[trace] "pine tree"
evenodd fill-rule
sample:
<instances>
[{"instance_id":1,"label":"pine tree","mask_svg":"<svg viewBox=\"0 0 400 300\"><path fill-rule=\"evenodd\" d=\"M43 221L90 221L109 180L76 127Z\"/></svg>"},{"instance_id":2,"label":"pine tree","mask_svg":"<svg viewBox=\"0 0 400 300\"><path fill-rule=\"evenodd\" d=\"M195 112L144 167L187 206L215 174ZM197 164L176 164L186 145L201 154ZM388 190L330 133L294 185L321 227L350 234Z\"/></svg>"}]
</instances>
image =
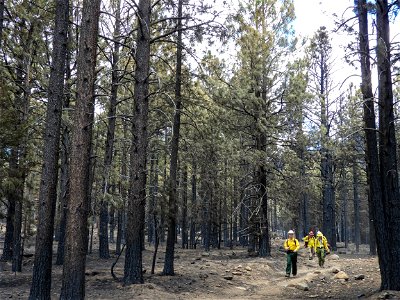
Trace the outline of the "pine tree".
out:
<instances>
[{"instance_id":1,"label":"pine tree","mask_svg":"<svg viewBox=\"0 0 400 300\"><path fill-rule=\"evenodd\" d=\"M43 160L42 174L39 198L40 207L39 212L39 223L37 227L34 268L30 295L30 299L45 298L50 298L53 244L54 220L57 196L58 163L61 119L64 91L64 81L67 47L67 39L69 11L69 0L60 0L56 1L55 14L55 24L53 36L53 41L52 66L50 75L46 121L43 151L44 155Z\"/></svg>"},{"instance_id":2,"label":"pine tree","mask_svg":"<svg viewBox=\"0 0 400 300\"><path fill-rule=\"evenodd\" d=\"M94 116L94 92L96 57L100 8L101 0L90 1L84 0L83 3L82 18L77 61L77 97L72 135L70 173L70 198L68 202L66 223L65 250L62 286L60 299L84 299L85 295L85 265L88 241L88 236L87 223L89 204L88 194L89 188L89 174L93 120Z\"/></svg>"}]
</instances>

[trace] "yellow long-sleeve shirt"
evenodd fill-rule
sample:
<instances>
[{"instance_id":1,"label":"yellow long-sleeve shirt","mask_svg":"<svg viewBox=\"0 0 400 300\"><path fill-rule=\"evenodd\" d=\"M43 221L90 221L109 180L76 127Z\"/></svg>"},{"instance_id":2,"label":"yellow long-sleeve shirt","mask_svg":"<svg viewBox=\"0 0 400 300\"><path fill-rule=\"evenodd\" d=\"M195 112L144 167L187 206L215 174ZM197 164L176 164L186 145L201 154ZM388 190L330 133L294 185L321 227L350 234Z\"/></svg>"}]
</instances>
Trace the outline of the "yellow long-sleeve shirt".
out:
<instances>
[{"instance_id":1,"label":"yellow long-sleeve shirt","mask_svg":"<svg viewBox=\"0 0 400 300\"><path fill-rule=\"evenodd\" d=\"M294 238L292 239L286 239L284 243L284 249L289 248L290 251L298 251L300 249L300 245L298 240Z\"/></svg>"},{"instance_id":2,"label":"yellow long-sleeve shirt","mask_svg":"<svg viewBox=\"0 0 400 300\"><path fill-rule=\"evenodd\" d=\"M303 241L307 243L307 247L309 248L313 248L315 243L315 237L313 236L310 237L308 234L307 236L303 238Z\"/></svg>"},{"instance_id":3,"label":"yellow long-sleeve shirt","mask_svg":"<svg viewBox=\"0 0 400 300\"><path fill-rule=\"evenodd\" d=\"M318 248L323 248L328 251L329 251L329 249L326 237L324 235L321 239L317 237L315 240L315 244L314 246L315 250Z\"/></svg>"}]
</instances>

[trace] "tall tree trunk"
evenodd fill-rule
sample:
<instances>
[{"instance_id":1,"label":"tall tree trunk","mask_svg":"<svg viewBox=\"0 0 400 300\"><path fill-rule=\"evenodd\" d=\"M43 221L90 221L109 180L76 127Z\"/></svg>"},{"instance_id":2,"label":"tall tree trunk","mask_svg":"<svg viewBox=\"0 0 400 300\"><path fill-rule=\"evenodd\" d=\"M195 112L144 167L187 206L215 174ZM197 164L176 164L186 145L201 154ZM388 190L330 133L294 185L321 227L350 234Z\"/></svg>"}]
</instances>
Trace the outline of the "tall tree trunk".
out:
<instances>
[{"instance_id":1,"label":"tall tree trunk","mask_svg":"<svg viewBox=\"0 0 400 300\"><path fill-rule=\"evenodd\" d=\"M355 161L354 159L352 168L353 174L353 191L354 213L354 242L356 246L356 250L357 254L359 252L360 238L360 208L359 187L359 172L356 159Z\"/></svg>"},{"instance_id":2,"label":"tall tree trunk","mask_svg":"<svg viewBox=\"0 0 400 300\"><path fill-rule=\"evenodd\" d=\"M197 177L196 179L197 173L197 165L195 161L194 160L192 167L192 171L191 190L192 194L191 203L191 208L190 235L190 249L196 249L196 234L197 204Z\"/></svg>"},{"instance_id":3,"label":"tall tree trunk","mask_svg":"<svg viewBox=\"0 0 400 300\"><path fill-rule=\"evenodd\" d=\"M122 205L118 209L118 225L117 234L116 253L118 256L121 252L121 244L123 239L125 239L124 234L125 230L124 226L126 222L125 221L125 208L127 193L126 187L128 175L127 164L122 162L121 167L121 173L122 179L120 185L120 192L122 200ZM127 121L123 118L123 133L124 141L128 141L128 126ZM122 150L122 158L128 160L128 147L124 144Z\"/></svg>"},{"instance_id":4,"label":"tall tree trunk","mask_svg":"<svg viewBox=\"0 0 400 300\"><path fill-rule=\"evenodd\" d=\"M2 47L2 35L4 24L4 16L5 4L5 0L0 0L0 50Z\"/></svg>"},{"instance_id":5,"label":"tall tree trunk","mask_svg":"<svg viewBox=\"0 0 400 300\"><path fill-rule=\"evenodd\" d=\"M89 203L89 193L90 161L92 138L92 130L94 118L94 102L95 104L94 92L96 57L99 24L100 6L101 0L83 0L82 18L77 61L77 97L75 110L74 123L72 134L70 174L70 198L68 202L67 213L65 243L65 252L61 292L60 299L84 299L85 295L85 268L88 243L88 227L87 227Z\"/></svg>"},{"instance_id":6,"label":"tall tree trunk","mask_svg":"<svg viewBox=\"0 0 400 300\"><path fill-rule=\"evenodd\" d=\"M176 234L177 195L177 171L178 157L180 133L180 125L182 98L181 92L182 78L182 52L183 48L182 43L182 16L183 0L178 1L177 31L178 29L177 38L176 71L175 84L175 110L171 146L170 175L168 193L169 197L168 210L168 230L167 241L163 274L166 275L174 275L174 254Z\"/></svg>"},{"instance_id":7,"label":"tall tree trunk","mask_svg":"<svg viewBox=\"0 0 400 300\"><path fill-rule=\"evenodd\" d=\"M344 164L340 167L342 168L341 173L339 191L339 197L341 204L341 233L340 231L341 238L341 242L345 242L345 248L349 247L348 246L348 212L347 205L348 207L347 201L348 203L347 196L347 189L345 171Z\"/></svg>"},{"instance_id":8,"label":"tall tree trunk","mask_svg":"<svg viewBox=\"0 0 400 300\"><path fill-rule=\"evenodd\" d=\"M334 183L332 150L331 152L328 145L330 129L330 126L328 118L329 113L327 99L327 91L328 73L327 58L324 50L322 50L319 64L320 72L320 77L319 88L320 86L321 124L322 129L321 138L321 165L322 187L323 213L323 232L331 246L336 250L336 229L335 206ZM318 41L323 44L323 41ZM324 45L320 46L324 48Z\"/></svg>"},{"instance_id":9,"label":"tall tree trunk","mask_svg":"<svg viewBox=\"0 0 400 300\"><path fill-rule=\"evenodd\" d=\"M382 281L381 289L400 290L400 268L392 261L400 261L400 195L398 179L397 152L393 98L390 45L389 26L389 9L387 0L379 0L376 2L377 24L377 68L379 76L378 88L379 100L379 148L380 168L383 206L385 217L386 230L388 234L388 239L385 258L391 259L384 262L381 266L387 275Z\"/></svg>"},{"instance_id":10,"label":"tall tree trunk","mask_svg":"<svg viewBox=\"0 0 400 300\"><path fill-rule=\"evenodd\" d=\"M149 176L150 180L149 195L149 202L146 219L147 227L147 232L148 240L147 238L148 243L153 243L155 240L155 220L154 216L157 216L156 209L156 196L154 180L155 180L155 176L156 168L159 167L155 165L157 158L156 159L156 154L157 153L153 152L150 157L150 169Z\"/></svg>"},{"instance_id":11,"label":"tall tree trunk","mask_svg":"<svg viewBox=\"0 0 400 300\"><path fill-rule=\"evenodd\" d=\"M103 196L100 202L100 217L99 240L99 254L100 258L107 259L110 257L109 251L108 228L108 203L105 197L108 189L110 172L113 158L116 118L119 78L119 73L118 69L120 52L120 42L121 20L120 12L121 10L121 5L120 0L116 2L114 37L114 46L112 56L111 69L112 67L111 76L111 95L109 101L107 135L105 143L104 161L104 170L102 180L102 186Z\"/></svg>"},{"instance_id":12,"label":"tall tree trunk","mask_svg":"<svg viewBox=\"0 0 400 300\"><path fill-rule=\"evenodd\" d=\"M370 61L369 34L368 31L369 26L368 21L368 13L366 0L356 0L359 23L359 37L360 59L362 80L361 87L364 102L363 109L363 114L366 140L366 153L365 157L367 165L367 174L370 198L369 203L370 219L372 220L375 229L381 277L381 287L386 288L389 281L387 267L390 262L387 246L388 236L386 229L386 223L384 211L380 178L380 170L377 143L377 137L374 102L374 96L372 88Z\"/></svg>"},{"instance_id":13,"label":"tall tree trunk","mask_svg":"<svg viewBox=\"0 0 400 300\"><path fill-rule=\"evenodd\" d=\"M374 221L372 218L373 215L371 201L371 196L370 187L368 187L368 200L369 208L368 206L369 220L369 241L370 255L374 256L377 255L377 244L375 230Z\"/></svg>"},{"instance_id":14,"label":"tall tree trunk","mask_svg":"<svg viewBox=\"0 0 400 300\"><path fill-rule=\"evenodd\" d=\"M148 120L148 103L150 48L150 32L151 0L140 0L137 8L138 22L138 27L135 60L136 61L135 74L134 105L134 116L132 124L132 141L130 163L131 161L130 189L128 203L128 216L126 234L126 251L124 273L124 283L128 284L143 283L142 256L145 215L146 189L146 169L147 145L148 132L147 128Z\"/></svg>"},{"instance_id":15,"label":"tall tree trunk","mask_svg":"<svg viewBox=\"0 0 400 300\"><path fill-rule=\"evenodd\" d=\"M187 214L188 194L188 175L187 166L188 165L184 164L182 175L182 218L181 229L182 235L181 233L182 241L182 249L188 249L188 237Z\"/></svg>"},{"instance_id":16,"label":"tall tree trunk","mask_svg":"<svg viewBox=\"0 0 400 300\"><path fill-rule=\"evenodd\" d=\"M236 245L237 244L238 236L238 216L239 212L238 207L238 191L237 182L238 180L236 175L234 179L233 190L233 208L231 213L233 216L233 227L232 231L233 237L232 236L233 244Z\"/></svg>"},{"instance_id":17,"label":"tall tree trunk","mask_svg":"<svg viewBox=\"0 0 400 300\"><path fill-rule=\"evenodd\" d=\"M69 0L57 0L55 11L55 24L53 36L52 65L49 82L48 100L46 118L43 151L43 163L39 194L39 210L35 249L35 255L33 273L29 299L50 298L53 248L54 218L57 199L58 167L60 136L61 121L64 93L64 81L67 49L69 14Z\"/></svg>"},{"instance_id":18,"label":"tall tree trunk","mask_svg":"<svg viewBox=\"0 0 400 300\"><path fill-rule=\"evenodd\" d=\"M229 240L228 219L228 181L227 166L227 162L225 159L224 166L224 171L223 175L224 183L224 187L222 203L222 213L221 211L222 224L223 228L222 228L224 244L224 247L229 247L230 242Z\"/></svg>"},{"instance_id":19,"label":"tall tree trunk","mask_svg":"<svg viewBox=\"0 0 400 300\"><path fill-rule=\"evenodd\" d=\"M69 178L70 156L71 145L70 128L68 122L61 123L62 129L61 140L60 169L59 205L59 228L58 230L59 236L57 248L57 252L56 265L62 265L64 260L65 230L66 225L67 203L69 196ZM65 109L69 116L68 109L70 108L70 104L72 93L71 88L72 90L72 69L71 65L72 47L72 26L68 26L68 40L66 60L65 96L64 98L63 109ZM71 19L73 12L70 8L69 18Z\"/></svg>"},{"instance_id":20,"label":"tall tree trunk","mask_svg":"<svg viewBox=\"0 0 400 300\"><path fill-rule=\"evenodd\" d=\"M15 272L22 272L22 259L23 249L21 229L22 231L23 207L25 183L27 173L26 159L28 138L26 132L22 132L21 136L16 147L11 150L11 155L9 164L10 178L14 178L17 182L10 196L15 203L15 208L13 230L13 246L12 269ZM20 37L20 44L26 51L17 57L18 63L16 74L16 83L18 87L18 91L16 95L15 104L17 119L15 123L15 131L17 132L23 128L27 128L30 100L30 70L32 62L33 36L35 28L35 23L33 23L27 28L24 20L19 26ZM26 36L23 34L27 31Z\"/></svg>"},{"instance_id":21,"label":"tall tree trunk","mask_svg":"<svg viewBox=\"0 0 400 300\"><path fill-rule=\"evenodd\" d=\"M23 185L17 189L14 194L15 208L14 224L13 241L13 248L12 271L15 272L22 272L22 256L23 252L22 245L22 237L21 233L22 225L23 203L24 192L23 194L24 187L24 183L23 181L19 184Z\"/></svg>"},{"instance_id":22,"label":"tall tree trunk","mask_svg":"<svg viewBox=\"0 0 400 300\"><path fill-rule=\"evenodd\" d=\"M15 206L15 202L10 198L12 197L8 196L7 216L6 217L6 229L4 242L3 247L3 251L1 259L3 261L8 261L12 260L13 254L12 256L13 250L13 242L14 224Z\"/></svg>"},{"instance_id":23,"label":"tall tree trunk","mask_svg":"<svg viewBox=\"0 0 400 300\"><path fill-rule=\"evenodd\" d=\"M261 232L259 250L259 257L265 257L270 255L270 242L269 233L268 210L268 201L266 185L267 185L267 174L266 169L264 165L260 165L258 168L258 177L259 198L261 202ZM265 134L261 134L259 140L260 146L260 150L266 153L266 139Z\"/></svg>"}]
</instances>

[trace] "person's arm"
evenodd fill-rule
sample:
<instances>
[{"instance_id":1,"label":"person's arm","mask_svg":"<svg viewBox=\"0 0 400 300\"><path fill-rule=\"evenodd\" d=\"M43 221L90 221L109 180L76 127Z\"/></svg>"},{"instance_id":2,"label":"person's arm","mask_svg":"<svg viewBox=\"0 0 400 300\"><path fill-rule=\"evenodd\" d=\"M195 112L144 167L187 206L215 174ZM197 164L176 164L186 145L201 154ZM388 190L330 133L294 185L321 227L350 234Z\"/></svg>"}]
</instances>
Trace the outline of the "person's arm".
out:
<instances>
[{"instance_id":1,"label":"person's arm","mask_svg":"<svg viewBox=\"0 0 400 300\"><path fill-rule=\"evenodd\" d=\"M284 243L284 249L287 250L289 249L288 244L288 240L286 239Z\"/></svg>"},{"instance_id":2,"label":"person's arm","mask_svg":"<svg viewBox=\"0 0 400 300\"><path fill-rule=\"evenodd\" d=\"M328 245L328 244L326 237L323 241L324 247L327 252L330 252Z\"/></svg>"}]
</instances>

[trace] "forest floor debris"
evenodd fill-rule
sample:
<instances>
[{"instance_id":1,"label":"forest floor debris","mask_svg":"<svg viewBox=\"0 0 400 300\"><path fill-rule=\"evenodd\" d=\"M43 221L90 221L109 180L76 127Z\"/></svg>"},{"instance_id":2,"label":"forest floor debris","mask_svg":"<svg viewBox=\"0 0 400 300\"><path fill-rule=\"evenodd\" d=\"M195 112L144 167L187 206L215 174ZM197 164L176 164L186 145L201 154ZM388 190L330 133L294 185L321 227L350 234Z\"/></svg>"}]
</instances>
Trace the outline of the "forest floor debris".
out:
<instances>
[{"instance_id":1,"label":"forest floor debris","mask_svg":"<svg viewBox=\"0 0 400 300\"><path fill-rule=\"evenodd\" d=\"M338 260L332 260L328 255L325 268L319 268L317 259L309 261L305 249L300 250L298 266L299 270L296 277L285 278L285 254L279 251L278 246L281 241L274 241L271 258L249 257L247 250L238 247L233 251L228 249L214 250L206 255L203 250L188 250L178 249L176 254L180 258L175 262L176 276L161 276L163 266L164 248L159 249L155 276L145 272L145 285L124 286L112 279L110 269L114 259L102 260L97 257L97 252L87 256L86 283L86 299L226 299L400 299L400 293L390 291L378 292L380 280L377 258L364 254L351 254L341 255ZM27 299L29 294L32 266L32 260L24 268L22 273L15 274L11 272L11 266L8 262L4 267L5 271L0 272L0 299ZM53 278L52 295L53 299L58 299L61 285L62 266L53 265ZM150 246L144 252L144 268L150 269L153 252ZM123 277L124 256L123 254L114 271L119 278ZM349 279L336 279L340 274Z\"/></svg>"}]
</instances>

